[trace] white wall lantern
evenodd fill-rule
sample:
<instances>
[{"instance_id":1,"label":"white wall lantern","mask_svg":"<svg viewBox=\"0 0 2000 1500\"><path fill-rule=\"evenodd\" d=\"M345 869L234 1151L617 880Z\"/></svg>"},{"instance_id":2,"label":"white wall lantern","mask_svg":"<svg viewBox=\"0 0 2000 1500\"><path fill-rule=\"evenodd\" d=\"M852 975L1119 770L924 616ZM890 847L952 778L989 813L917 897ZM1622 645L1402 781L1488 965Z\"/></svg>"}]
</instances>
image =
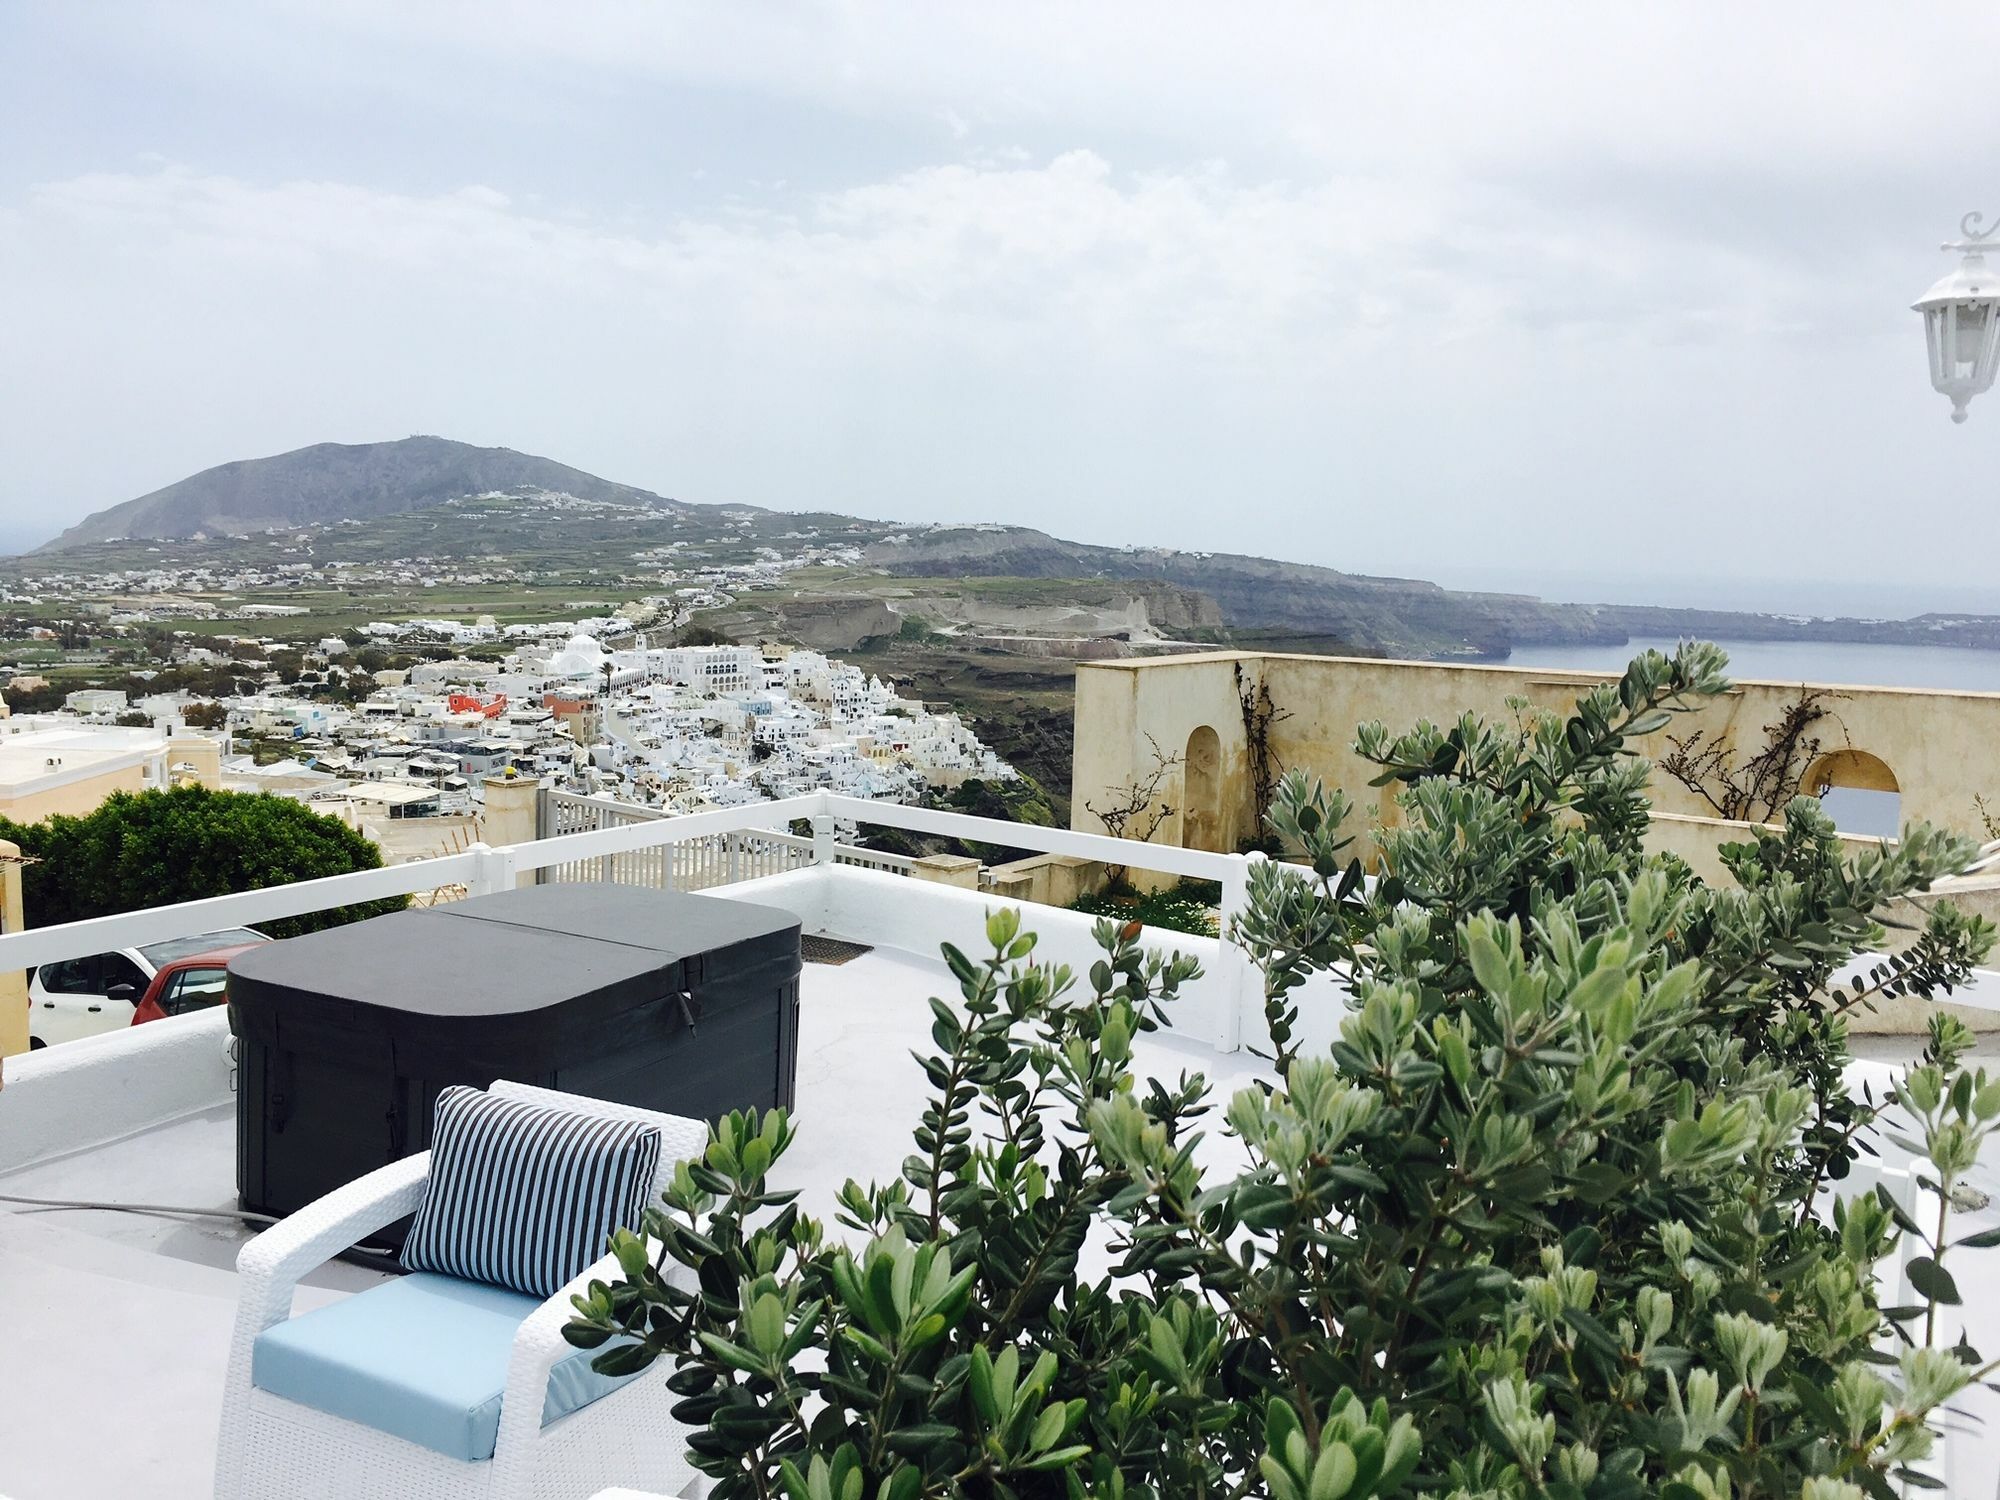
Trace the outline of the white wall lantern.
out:
<instances>
[{"instance_id":1,"label":"white wall lantern","mask_svg":"<svg viewBox=\"0 0 2000 1500\"><path fill-rule=\"evenodd\" d=\"M1990 245L2000 250L2000 222L1981 231L1981 214L1971 213L1961 221L1962 240L1944 243L1940 248L1963 255L1959 267L1933 285L1912 307L1924 316L1932 385L1953 402L1952 421L1965 422L1967 402L1993 385L2000 356L2000 279L1987 267L1984 253Z\"/></svg>"}]
</instances>

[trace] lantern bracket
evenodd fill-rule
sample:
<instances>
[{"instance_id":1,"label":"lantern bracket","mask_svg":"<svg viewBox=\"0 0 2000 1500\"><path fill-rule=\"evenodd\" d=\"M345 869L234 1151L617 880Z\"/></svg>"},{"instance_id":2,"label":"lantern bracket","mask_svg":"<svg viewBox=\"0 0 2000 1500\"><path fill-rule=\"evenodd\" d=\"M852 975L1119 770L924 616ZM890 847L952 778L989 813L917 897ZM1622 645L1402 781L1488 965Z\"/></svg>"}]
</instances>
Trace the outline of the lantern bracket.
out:
<instances>
[{"instance_id":1,"label":"lantern bracket","mask_svg":"<svg viewBox=\"0 0 2000 1500\"><path fill-rule=\"evenodd\" d=\"M1962 240L1942 242L1940 249L1946 251L1973 253L1980 252L1990 247L2000 249L2000 218L1984 229L1980 227L1985 216L1974 210L1962 218L1960 228Z\"/></svg>"}]
</instances>

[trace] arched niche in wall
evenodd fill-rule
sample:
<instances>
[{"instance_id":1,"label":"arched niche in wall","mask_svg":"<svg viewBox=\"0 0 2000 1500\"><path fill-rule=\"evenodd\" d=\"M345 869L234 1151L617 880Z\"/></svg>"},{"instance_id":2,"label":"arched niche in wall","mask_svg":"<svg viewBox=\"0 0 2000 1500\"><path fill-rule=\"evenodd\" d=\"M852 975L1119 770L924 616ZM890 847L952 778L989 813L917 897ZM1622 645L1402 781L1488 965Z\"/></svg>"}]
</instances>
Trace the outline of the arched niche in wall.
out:
<instances>
[{"instance_id":1,"label":"arched niche in wall","mask_svg":"<svg viewBox=\"0 0 2000 1500\"><path fill-rule=\"evenodd\" d=\"M1183 762L1182 847L1225 852L1223 838L1221 745L1217 730L1203 724L1191 732L1186 743Z\"/></svg>"},{"instance_id":2,"label":"arched niche in wall","mask_svg":"<svg viewBox=\"0 0 2000 1500\"><path fill-rule=\"evenodd\" d=\"M1900 786L1891 768L1879 756L1850 748L1829 752L1813 764L1803 781L1802 790L1819 798L1828 815L1842 832L1876 836L1895 836L1900 830Z\"/></svg>"}]
</instances>

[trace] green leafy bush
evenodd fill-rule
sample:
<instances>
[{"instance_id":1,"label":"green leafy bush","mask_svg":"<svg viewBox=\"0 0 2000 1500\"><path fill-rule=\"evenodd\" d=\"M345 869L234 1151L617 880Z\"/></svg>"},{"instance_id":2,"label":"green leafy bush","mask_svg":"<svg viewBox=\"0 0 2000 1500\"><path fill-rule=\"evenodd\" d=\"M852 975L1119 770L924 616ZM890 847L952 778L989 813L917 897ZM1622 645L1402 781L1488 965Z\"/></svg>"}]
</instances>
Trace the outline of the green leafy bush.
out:
<instances>
[{"instance_id":1,"label":"green leafy bush","mask_svg":"<svg viewBox=\"0 0 2000 1500\"><path fill-rule=\"evenodd\" d=\"M1220 899L1216 883L1182 879L1174 887L1140 893L1127 886L1086 893L1070 904L1070 910L1120 921L1136 920L1146 927L1204 936L1217 935L1217 920L1213 908Z\"/></svg>"},{"instance_id":2,"label":"green leafy bush","mask_svg":"<svg viewBox=\"0 0 2000 1500\"><path fill-rule=\"evenodd\" d=\"M14 842L37 861L24 869L24 901L31 921L42 926L380 867L380 851L364 835L291 799L188 787L113 795L88 815L52 817L30 825L0 821L0 837ZM272 936L283 937L403 908L408 898L395 897L258 925Z\"/></svg>"},{"instance_id":3,"label":"green leafy bush","mask_svg":"<svg viewBox=\"0 0 2000 1500\"><path fill-rule=\"evenodd\" d=\"M1671 660L1649 652L1564 720L1518 705L1514 721L1356 734L1403 809L1373 881L1351 857L1342 800L1295 773L1277 788L1270 821L1306 865L1258 869L1238 938L1263 967L1273 1078L1214 1106L1203 1078L1142 1082L1131 1069L1133 1039L1160 1023L1195 967L1138 950L1139 924L1097 923L1103 953L1080 988L1004 910L989 919L984 959L943 949L960 995L933 1003L928 1105L898 1181L843 1189L836 1235L769 1180L795 1135L784 1112L729 1116L642 1227L614 1239L623 1275L578 1299L571 1337L619 1372L668 1356L695 1460L724 1500L912 1500L925 1495L1345 1500L1400 1494L1604 1500L1886 1499L1932 1444L1929 1414L1987 1368L1949 1330L1956 1262L2000 1235L1951 1236L1954 1193L2000 1116L2000 1084L1959 1066L1969 1035L1941 1013L1895 1104L1937 1193L1922 1229L1880 1191L1830 1197L1876 1132L1875 1111L1843 1089L1847 1015L1883 994L1931 995L1963 980L1992 944L1991 928L1940 905L1912 946L1849 985L1835 971L1884 937L1868 913L1962 865L1970 842L1913 827L1898 845L1847 857L1815 802L1792 802L1783 829L1730 851L1728 888L1642 849L1647 771L1625 742L1725 688L1719 651L1690 645ZM1352 994L1331 1047L1304 1048L1298 1014L1313 975L1334 975ZM1881 1307L1876 1268L1902 1235L1918 1239L1914 1308ZM1079 1273L1087 1242L1110 1249L1112 1277ZM1218 1129L1234 1144L1232 1168L1197 1144Z\"/></svg>"}]
</instances>

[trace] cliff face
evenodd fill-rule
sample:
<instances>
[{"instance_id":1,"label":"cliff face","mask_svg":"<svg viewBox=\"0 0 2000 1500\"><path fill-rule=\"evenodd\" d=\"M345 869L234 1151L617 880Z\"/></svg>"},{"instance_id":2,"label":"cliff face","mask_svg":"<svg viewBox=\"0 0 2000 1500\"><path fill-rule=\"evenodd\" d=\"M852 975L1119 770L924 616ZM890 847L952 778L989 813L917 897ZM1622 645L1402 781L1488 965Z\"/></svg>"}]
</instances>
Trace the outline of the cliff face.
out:
<instances>
[{"instance_id":1,"label":"cliff face","mask_svg":"<svg viewBox=\"0 0 2000 1500\"><path fill-rule=\"evenodd\" d=\"M898 606L899 612L951 627L1082 637L1198 631L1223 627L1225 618L1214 600L1197 590L1151 578L1112 582L1093 579L1053 578L1045 585L1028 584L1009 574L1001 585L987 588L969 580L964 587L914 586ZM956 577L975 581L978 575L960 571Z\"/></svg>"},{"instance_id":2,"label":"cliff face","mask_svg":"<svg viewBox=\"0 0 2000 1500\"><path fill-rule=\"evenodd\" d=\"M878 544L867 552L868 565L902 576L1095 578L1162 581L1212 599L1223 625L1235 629L1290 631L1341 640L1362 651L1504 656L1513 644L1553 642L1621 643L1623 630L1583 606L1553 605L1525 596L1453 592L1423 581L1344 573L1334 569L1243 555L1097 547L1066 542L1027 528L976 527L941 529Z\"/></svg>"},{"instance_id":3,"label":"cliff face","mask_svg":"<svg viewBox=\"0 0 2000 1500\"><path fill-rule=\"evenodd\" d=\"M880 600L868 595L856 595L789 601L775 608L773 616L785 636L803 645L826 651L850 651L869 639L895 635L901 623L899 616Z\"/></svg>"},{"instance_id":4,"label":"cliff face","mask_svg":"<svg viewBox=\"0 0 2000 1500\"><path fill-rule=\"evenodd\" d=\"M1196 588L1155 586L1136 591L1134 603L1144 614L1144 623L1170 632L1221 628L1227 623L1220 605L1212 596Z\"/></svg>"}]
</instances>

